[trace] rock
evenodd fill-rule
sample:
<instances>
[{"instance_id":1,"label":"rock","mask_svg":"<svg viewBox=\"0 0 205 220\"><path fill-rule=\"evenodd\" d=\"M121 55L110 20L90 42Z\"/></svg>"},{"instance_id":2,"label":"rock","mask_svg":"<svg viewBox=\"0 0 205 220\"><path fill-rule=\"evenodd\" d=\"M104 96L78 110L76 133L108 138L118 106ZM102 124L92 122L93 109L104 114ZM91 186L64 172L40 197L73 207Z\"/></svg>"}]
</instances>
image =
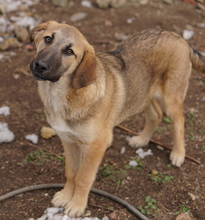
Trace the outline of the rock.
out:
<instances>
[{"instance_id":1,"label":"rock","mask_svg":"<svg viewBox=\"0 0 205 220\"><path fill-rule=\"evenodd\" d=\"M0 42L0 50L4 51L5 50L12 48L15 48L20 46L20 43L18 42L17 38L10 38L2 42Z\"/></svg>"},{"instance_id":2,"label":"rock","mask_svg":"<svg viewBox=\"0 0 205 220\"><path fill-rule=\"evenodd\" d=\"M191 220L191 218L188 213L182 213L178 215L175 220Z\"/></svg>"},{"instance_id":3,"label":"rock","mask_svg":"<svg viewBox=\"0 0 205 220\"><path fill-rule=\"evenodd\" d=\"M196 1L203 4L204 2L204 0L198 0Z\"/></svg>"},{"instance_id":4,"label":"rock","mask_svg":"<svg viewBox=\"0 0 205 220\"><path fill-rule=\"evenodd\" d=\"M5 14L6 12L6 6L4 4L0 3L0 14Z\"/></svg>"},{"instance_id":5,"label":"rock","mask_svg":"<svg viewBox=\"0 0 205 220\"><path fill-rule=\"evenodd\" d=\"M129 166L130 166L134 167L138 165L138 164L135 160L131 160L130 162L129 160Z\"/></svg>"},{"instance_id":6,"label":"rock","mask_svg":"<svg viewBox=\"0 0 205 220\"><path fill-rule=\"evenodd\" d=\"M114 212L110 213L110 217L109 215L110 219L111 220L118 220L119 219L116 211L112 211Z\"/></svg>"},{"instance_id":7,"label":"rock","mask_svg":"<svg viewBox=\"0 0 205 220\"><path fill-rule=\"evenodd\" d=\"M155 170L152 170L151 175L153 175L154 176L159 174L159 172Z\"/></svg>"},{"instance_id":8,"label":"rock","mask_svg":"<svg viewBox=\"0 0 205 220\"><path fill-rule=\"evenodd\" d=\"M158 145L157 144L157 149L161 150L165 150L164 149L162 146Z\"/></svg>"},{"instance_id":9,"label":"rock","mask_svg":"<svg viewBox=\"0 0 205 220\"><path fill-rule=\"evenodd\" d=\"M142 5L147 5L148 4L148 0L139 0L139 4Z\"/></svg>"},{"instance_id":10,"label":"rock","mask_svg":"<svg viewBox=\"0 0 205 220\"><path fill-rule=\"evenodd\" d=\"M184 30L183 33L183 37L186 41L187 40L191 39L194 34L194 31L190 30Z\"/></svg>"},{"instance_id":11,"label":"rock","mask_svg":"<svg viewBox=\"0 0 205 220\"><path fill-rule=\"evenodd\" d=\"M70 21L75 22L82 20L86 17L87 17L87 13L85 12L80 12L76 13L72 15L71 14Z\"/></svg>"},{"instance_id":12,"label":"rock","mask_svg":"<svg viewBox=\"0 0 205 220\"><path fill-rule=\"evenodd\" d=\"M197 7L203 11L205 11L205 5L201 3L197 3Z\"/></svg>"},{"instance_id":13,"label":"rock","mask_svg":"<svg viewBox=\"0 0 205 220\"><path fill-rule=\"evenodd\" d=\"M165 4L172 5L173 3L173 1L171 0L165 0L163 1Z\"/></svg>"},{"instance_id":14,"label":"rock","mask_svg":"<svg viewBox=\"0 0 205 220\"><path fill-rule=\"evenodd\" d=\"M107 27L111 27L112 26L112 22L108 20L105 20L104 25Z\"/></svg>"},{"instance_id":15,"label":"rock","mask_svg":"<svg viewBox=\"0 0 205 220\"><path fill-rule=\"evenodd\" d=\"M41 137L45 138L43 139L47 139L51 138L51 137L56 135L56 133L52 128L48 127L42 127L41 132Z\"/></svg>"},{"instance_id":16,"label":"rock","mask_svg":"<svg viewBox=\"0 0 205 220\"><path fill-rule=\"evenodd\" d=\"M108 8L110 4L111 0L96 0L96 3L99 8Z\"/></svg>"},{"instance_id":17,"label":"rock","mask_svg":"<svg viewBox=\"0 0 205 220\"><path fill-rule=\"evenodd\" d=\"M110 6L114 8L118 8L125 4L126 2L127 4L127 0L111 0L110 5Z\"/></svg>"},{"instance_id":18,"label":"rock","mask_svg":"<svg viewBox=\"0 0 205 220\"><path fill-rule=\"evenodd\" d=\"M114 35L114 37L118 40L124 40L128 38L130 36L123 34L125 33L117 33L117 31ZM129 141L127 137L126 139L128 141Z\"/></svg>"},{"instance_id":19,"label":"rock","mask_svg":"<svg viewBox=\"0 0 205 220\"><path fill-rule=\"evenodd\" d=\"M194 202L195 199L196 201L196 196L192 193L188 192L188 194Z\"/></svg>"},{"instance_id":20,"label":"rock","mask_svg":"<svg viewBox=\"0 0 205 220\"><path fill-rule=\"evenodd\" d=\"M63 7L67 6L68 4L68 0L53 0L51 1L54 6Z\"/></svg>"},{"instance_id":21,"label":"rock","mask_svg":"<svg viewBox=\"0 0 205 220\"><path fill-rule=\"evenodd\" d=\"M22 42L26 42L28 40L29 34L28 30L26 28L18 26L15 26L15 31L14 29L17 39Z\"/></svg>"},{"instance_id":22,"label":"rock","mask_svg":"<svg viewBox=\"0 0 205 220\"><path fill-rule=\"evenodd\" d=\"M83 0L81 3L81 4L83 7L92 8L92 3L91 2L87 0Z\"/></svg>"}]
</instances>

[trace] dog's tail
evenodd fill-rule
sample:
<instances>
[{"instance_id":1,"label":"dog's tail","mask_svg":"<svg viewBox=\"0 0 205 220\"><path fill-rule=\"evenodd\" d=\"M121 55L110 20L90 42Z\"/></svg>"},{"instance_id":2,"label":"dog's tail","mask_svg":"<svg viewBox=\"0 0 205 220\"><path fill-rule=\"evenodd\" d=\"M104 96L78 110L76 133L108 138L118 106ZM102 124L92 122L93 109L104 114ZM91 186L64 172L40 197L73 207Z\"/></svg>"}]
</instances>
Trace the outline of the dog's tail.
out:
<instances>
[{"instance_id":1,"label":"dog's tail","mask_svg":"<svg viewBox=\"0 0 205 220\"><path fill-rule=\"evenodd\" d=\"M190 58L194 69L195 69L200 72L205 73L205 56L204 56L200 53L194 49L192 47L191 49Z\"/></svg>"}]
</instances>

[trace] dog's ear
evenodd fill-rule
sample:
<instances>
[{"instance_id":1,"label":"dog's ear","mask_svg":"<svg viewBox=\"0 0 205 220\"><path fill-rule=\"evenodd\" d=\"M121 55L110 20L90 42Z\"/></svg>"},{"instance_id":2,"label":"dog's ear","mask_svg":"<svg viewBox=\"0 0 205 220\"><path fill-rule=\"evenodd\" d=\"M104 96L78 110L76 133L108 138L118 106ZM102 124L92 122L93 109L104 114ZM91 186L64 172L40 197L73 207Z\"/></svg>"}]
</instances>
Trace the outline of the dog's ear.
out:
<instances>
[{"instance_id":1,"label":"dog's ear","mask_svg":"<svg viewBox=\"0 0 205 220\"><path fill-rule=\"evenodd\" d=\"M44 23L42 23L40 24L31 30L30 37L30 41L31 43L35 41L36 45L37 43L38 42L41 35L48 27L53 21L48 21Z\"/></svg>"},{"instance_id":2,"label":"dog's ear","mask_svg":"<svg viewBox=\"0 0 205 220\"><path fill-rule=\"evenodd\" d=\"M91 47L88 48L90 49L85 50L84 55L81 62L74 73L71 84L74 89L79 89L87 86L95 82L96 78L96 67L97 63L94 49Z\"/></svg>"}]
</instances>

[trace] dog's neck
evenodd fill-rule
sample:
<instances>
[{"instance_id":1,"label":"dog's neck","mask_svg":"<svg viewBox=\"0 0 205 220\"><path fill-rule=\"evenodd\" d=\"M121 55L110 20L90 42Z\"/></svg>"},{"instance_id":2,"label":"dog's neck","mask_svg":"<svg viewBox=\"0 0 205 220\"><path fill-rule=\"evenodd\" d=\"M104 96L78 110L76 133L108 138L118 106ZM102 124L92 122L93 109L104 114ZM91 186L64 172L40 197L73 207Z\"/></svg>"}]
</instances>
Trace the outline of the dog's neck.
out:
<instances>
[{"instance_id":1,"label":"dog's neck","mask_svg":"<svg viewBox=\"0 0 205 220\"><path fill-rule=\"evenodd\" d=\"M69 79L62 77L57 82L43 81L39 81L38 86L39 94L44 105L47 118L49 121L54 120L63 119L63 120L72 122L73 119L81 121L85 120L88 116L88 109L91 108L93 109L104 95L105 93L105 85L106 81L105 77L101 74L101 76L97 77L97 81L90 85L86 87L79 89L75 89L71 88L71 84ZM78 108L80 104L81 108Z\"/></svg>"}]
</instances>

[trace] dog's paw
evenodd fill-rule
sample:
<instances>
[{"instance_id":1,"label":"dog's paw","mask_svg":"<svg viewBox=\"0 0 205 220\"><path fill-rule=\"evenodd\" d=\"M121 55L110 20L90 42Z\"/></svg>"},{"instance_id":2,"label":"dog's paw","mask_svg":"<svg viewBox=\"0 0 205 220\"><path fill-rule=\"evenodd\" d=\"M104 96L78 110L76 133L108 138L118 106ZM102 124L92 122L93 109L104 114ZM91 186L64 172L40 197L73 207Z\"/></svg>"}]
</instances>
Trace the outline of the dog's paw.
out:
<instances>
[{"instance_id":1,"label":"dog's paw","mask_svg":"<svg viewBox=\"0 0 205 220\"><path fill-rule=\"evenodd\" d=\"M133 137L129 139L129 145L134 148L138 148L148 145L149 140L144 139L140 136L133 136Z\"/></svg>"},{"instance_id":2,"label":"dog's paw","mask_svg":"<svg viewBox=\"0 0 205 220\"><path fill-rule=\"evenodd\" d=\"M81 198L80 197L77 201L74 199L71 200L65 207L64 213L70 217L70 218L79 217L83 215L85 211L87 205L87 201L85 201Z\"/></svg>"},{"instance_id":3,"label":"dog's paw","mask_svg":"<svg viewBox=\"0 0 205 220\"><path fill-rule=\"evenodd\" d=\"M172 151L170 155L170 158L172 165L179 167L181 167L181 166L183 163L185 159L185 153L178 153L174 151Z\"/></svg>"},{"instance_id":4,"label":"dog's paw","mask_svg":"<svg viewBox=\"0 0 205 220\"><path fill-rule=\"evenodd\" d=\"M65 207L70 201L72 197L73 196L68 194L70 193L66 193L64 189L60 191L55 194L51 202L55 207Z\"/></svg>"}]
</instances>

